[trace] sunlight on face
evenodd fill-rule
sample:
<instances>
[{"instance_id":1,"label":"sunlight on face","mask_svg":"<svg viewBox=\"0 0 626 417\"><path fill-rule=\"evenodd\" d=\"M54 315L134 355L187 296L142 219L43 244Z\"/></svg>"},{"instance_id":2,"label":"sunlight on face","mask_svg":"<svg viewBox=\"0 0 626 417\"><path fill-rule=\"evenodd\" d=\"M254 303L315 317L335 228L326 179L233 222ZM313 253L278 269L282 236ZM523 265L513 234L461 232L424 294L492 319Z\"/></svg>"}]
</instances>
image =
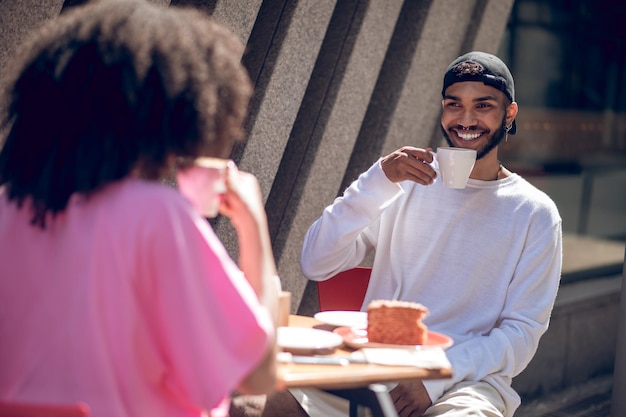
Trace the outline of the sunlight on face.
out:
<instances>
[{"instance_id":1,"label":"sunlight on face","mask_svg":"<svg viewBox=\"0 0 626 417\"><path fill-rule=\"evenodd\" d=\"M467 81L453 84L447 88L442 104L443 108L441 119L441 127L447 142L451 146L475 149L478 153L479 159L495 148L506 135L505 127L508 121L512 121L514 117L508 117L514 112L506 107L515 105L515 115L517 108L516 103L509 104L508 100L502 92L481 82Z\"/></svg>"}]
</instances>

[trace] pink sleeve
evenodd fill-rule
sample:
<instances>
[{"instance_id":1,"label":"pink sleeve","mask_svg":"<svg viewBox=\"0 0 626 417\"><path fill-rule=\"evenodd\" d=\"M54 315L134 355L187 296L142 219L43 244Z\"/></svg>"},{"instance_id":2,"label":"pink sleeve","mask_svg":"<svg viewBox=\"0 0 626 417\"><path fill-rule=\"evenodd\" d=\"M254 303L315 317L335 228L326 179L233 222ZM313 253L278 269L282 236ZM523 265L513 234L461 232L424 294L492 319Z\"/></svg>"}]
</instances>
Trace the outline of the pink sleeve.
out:
<instances>
[{"instance_id":1,"label":"pink sleeve","mask_svg":"<svg viewBox=\"0 0 626 417\"><path fill-rule=\"evenodd\" d=\"M261 306L253 290L237 266L232 260L206 220L192 212L190 208L175 205L168 209L177 211L182 209L184 213L164 213L165 218L158 219L159 224L145 236L151 249L143 260L145 283L150 286L153 299L148 300L147 309L153 312L155 330L164 356L170 367L162 382L183 401L190 401L191 409L196 404L204 408L212 408L235 389L243 379L261 360L266 354L270 341L273 337L273 323L266 309Z\"/></svg>"}]
</instances>

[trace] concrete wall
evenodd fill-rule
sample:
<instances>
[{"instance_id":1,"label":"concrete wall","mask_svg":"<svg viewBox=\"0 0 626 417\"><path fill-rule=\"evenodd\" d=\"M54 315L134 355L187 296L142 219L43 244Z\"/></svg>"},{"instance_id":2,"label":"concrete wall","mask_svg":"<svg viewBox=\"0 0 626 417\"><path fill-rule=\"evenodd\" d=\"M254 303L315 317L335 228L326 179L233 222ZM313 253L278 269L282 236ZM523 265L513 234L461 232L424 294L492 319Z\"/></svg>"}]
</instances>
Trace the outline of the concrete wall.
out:
<instances>
[{"instance_id":1,"label":"concrete wall","mask_svg":"<svg viewBox=\"0 0 626 417\"><path fill-rule=\"evenodd\" d=\"M233 157L241 168L258 175L265 198L276 258L284 287L293 293L293 310L311 314L317 310L316 289L303 278L299 266L301 243L308 227L356 175L381 156L403 145L437 145L441 78L446 65L461 53L474 48L496 53L512 6L513 0L293 0L219 0L177 0L171 4L190 4L207 11L229 26L248 47L243 59L256 86L248 125L249 141L234 152ZM0 72L21 41L44 21L59 14L64 0L0 0ZM235 232L223 218L213 224L233 256L237 255ZM168 0L151 0L168 5Z\"/></svg>"}]
</instances>

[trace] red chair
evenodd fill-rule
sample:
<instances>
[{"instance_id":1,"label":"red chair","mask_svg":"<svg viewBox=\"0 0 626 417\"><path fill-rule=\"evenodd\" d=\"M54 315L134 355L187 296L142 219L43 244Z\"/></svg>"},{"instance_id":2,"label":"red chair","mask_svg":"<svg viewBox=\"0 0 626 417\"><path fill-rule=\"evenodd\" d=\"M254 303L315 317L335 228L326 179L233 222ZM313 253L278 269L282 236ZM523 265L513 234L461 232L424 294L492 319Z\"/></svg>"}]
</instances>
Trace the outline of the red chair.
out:
<instances>
[{"instance_id":1,"label":"red chair","mask_svg":"<svg viewBox=\"0 0 626 417\"><path fill-rule=\"evenodd\" d=\"M72 404L49 404L37 403L15 402L8 402L0 401L0 416L3 417L87 417L91 414L88 406L82 403Z\"/></svg>"},{"instance_id":2,"label":"red chair","mask_svg":"<svg viewBox=\"0 0 626 417\"><path fill-rule=\"evenodd\" d=\"M348 311L360 311L369 283L372 269L368 267L357 267L339 273L327 280L317 282L320 311L331 311L335 310ZM374 417L398 416L388 392L388 387L383 384L373 384L356 393L352 390L332 390L334 394L349 400L350 404L349 417L362 416L361 407L369 407Z\"/></svg>"},{"instance_id":3,"label":"red chair","mask_svg":"<svg viewBox=\"0 0 626 417\"><path fill-rule=\"evenodd\" d=\"M369 282L371 273L371 268L367 267L357 267L339 273L327 280L317 282L319 306L321 311L337 310L356 311L360 310L364 299Z\"/></svg>"}]
</instances>

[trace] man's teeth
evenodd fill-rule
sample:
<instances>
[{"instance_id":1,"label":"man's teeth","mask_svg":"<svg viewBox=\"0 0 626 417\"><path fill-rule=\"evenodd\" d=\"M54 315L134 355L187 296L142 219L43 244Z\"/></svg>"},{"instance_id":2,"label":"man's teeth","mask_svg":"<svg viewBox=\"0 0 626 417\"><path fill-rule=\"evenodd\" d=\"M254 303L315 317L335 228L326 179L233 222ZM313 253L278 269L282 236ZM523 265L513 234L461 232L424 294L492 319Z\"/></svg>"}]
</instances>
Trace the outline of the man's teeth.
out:
<instances>
[{"instance_id":1,"label":"man's teeth","mask_svg":"<svg viewBox=\"0 0 626 417\"><path fill-rule=\"evenodd\" d=\"M457 133L460 138L464 140L472 140L478 138L480 135L480 133L461 133L459 132Z\"/></svg>"}]
</instances>

